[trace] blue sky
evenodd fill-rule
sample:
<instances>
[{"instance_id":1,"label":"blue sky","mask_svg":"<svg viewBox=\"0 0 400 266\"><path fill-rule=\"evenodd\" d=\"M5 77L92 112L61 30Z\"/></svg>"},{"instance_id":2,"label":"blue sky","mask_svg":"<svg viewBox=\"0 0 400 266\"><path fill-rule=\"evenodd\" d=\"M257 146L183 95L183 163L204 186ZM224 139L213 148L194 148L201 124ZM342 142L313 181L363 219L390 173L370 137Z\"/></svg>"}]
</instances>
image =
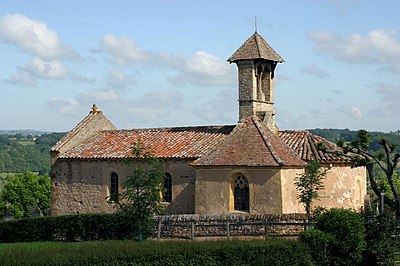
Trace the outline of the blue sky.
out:
<instances>
[{"instance_id":1,"label":"blue sky","mask_svg":"<svg viewBox=\"0 0 400 266\"><path fill-rule=\"evenodd\" d=\"M400 100L400 1L323 0L287 1L94 1L14 1L0 1L0 129L32 129L50 131L66 131L72 129L89 111L94 102L118 128L166 127L170 126L235 124L238 118L237 91L237 70L235 64L229 64L226 60L254 31L254 15L258 17L257 22L258 32L287 61L277 67L275 81L275 105L277 122L279 129L342 128L392 131L399 130Z\"/></svg>"}]
</instances>

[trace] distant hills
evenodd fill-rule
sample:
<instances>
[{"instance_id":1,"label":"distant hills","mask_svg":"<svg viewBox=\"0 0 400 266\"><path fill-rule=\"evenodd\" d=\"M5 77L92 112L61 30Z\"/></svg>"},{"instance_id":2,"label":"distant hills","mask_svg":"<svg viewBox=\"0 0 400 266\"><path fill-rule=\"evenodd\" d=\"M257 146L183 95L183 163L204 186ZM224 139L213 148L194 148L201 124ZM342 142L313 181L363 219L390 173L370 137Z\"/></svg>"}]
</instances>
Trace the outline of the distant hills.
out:
<instances>
[{"instance_id":1,"label":"distant hills","mask_svg":"<svg viewBox=\"0 0 400 266\"><path fill-rule=\"evenodd\" d=\"M7 176L7 173L22 173L28 171L37 172L44 174L50 172L50 156L49 151L51 147L63 137L67 133L54 133L32 130L0 130L0 178ZM322 137L335 143L340 139L346 141L350 141L354 139L358 131L354 131L347 129L308 129L309 132ZM376 152L379 148L378 139L384 138L393 144L397 145L400 152L400 131L387 133L379 132L370 132L371 136L374 141L369 149Z\"/></svg>"},{"instance_id":2,"label":"distant hills","mask_svg":"<svg viewBox=\"0 0 400 266\"><path fill-rule=\"evenodd\" d=\"M353 140L357 136L358 131L354 131L347 129L322 129L316 128L318 129L308 129L309 132L322 137L326 139L336 143L340 139L348 142ZM379 148L378 140L382 138L386 139L389 143L397 145L398 152L400 149L400 130L394 132L387 133L381 132L369 132L373 141L372 145L370 147L370 151L377 151Z\"/></svg>"},{"instance_id":3,"label":"distant hills","mask_svg":"<svg viewBox=\"0 0 400 266\"><path fill-rule=\"evenodd\" d=\"M50 156L49 151L52 146L66 134L64 133L43 133L40 135L32 135L32 133L40 131L24 131L26 135L24 137L21 131L15 131L19 133L11 134L8 133L0 134L0 177L5 177L9 173L23 173L28 171L37 172L41 174L46 174L50 172Z\"/></svg>"},{"instance_id":4,"label":"distant hills","mask_svg":"<svg viewBox=\"0 0 400 266\"><path fill-rule=\"evenodd\" d=\"M0 130L0 135L11 135L20 134L25 137L29 135L38 136L42 135L48 132L43 131L40 131L28 129L25 129L21 130Z\"/></svg>"}]
</instances>

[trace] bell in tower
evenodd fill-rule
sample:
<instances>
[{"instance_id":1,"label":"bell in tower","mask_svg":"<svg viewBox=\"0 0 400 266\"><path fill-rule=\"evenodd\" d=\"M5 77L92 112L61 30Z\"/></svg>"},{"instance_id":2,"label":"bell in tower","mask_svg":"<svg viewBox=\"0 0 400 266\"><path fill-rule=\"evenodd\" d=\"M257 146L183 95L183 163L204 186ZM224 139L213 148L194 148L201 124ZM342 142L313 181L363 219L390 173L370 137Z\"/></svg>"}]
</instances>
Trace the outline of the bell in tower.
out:
<instances>
[{"instance_id":1,"label":"bell in tower","mask_svg":"<svg viewBox=\"0 0 400 266\"><path fill-rule=\"evenodd\" d=\"M274 90L273 84L274 78L274 73L277 63L285 62L279 55L256 31L242 46L238 48L236 52L227 60L231 63L234 62L238 65L239 93L239 121L251 116L257 116L271 131L276 132L275 118L275 114L273 106L274 102L273 100Z\"/></svg>"}]
</instances>

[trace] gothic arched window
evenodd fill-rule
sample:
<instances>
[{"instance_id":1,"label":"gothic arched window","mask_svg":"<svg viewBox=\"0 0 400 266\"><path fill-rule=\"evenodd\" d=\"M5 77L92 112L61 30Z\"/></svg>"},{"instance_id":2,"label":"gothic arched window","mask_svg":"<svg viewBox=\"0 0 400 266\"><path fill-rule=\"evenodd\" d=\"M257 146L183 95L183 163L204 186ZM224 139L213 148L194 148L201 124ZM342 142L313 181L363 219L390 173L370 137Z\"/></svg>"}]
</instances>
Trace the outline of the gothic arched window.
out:
<instances>
[{"instance_id":1,"label":"gothic arched window","mask_svg":"<svg viewBox=\"0 0 400 266\"><path fill-rule=\"evenodd\" d=\"M163 193L163 197L162 197L164 202L171 202L172 200L172 178L170 174L169 173L165 173L163 185L164 189Z\"/></svg>"},{"instance_id":2,"label":"gothic arched window","mask_svg":"<svg viewBox=\"0 0 400 266\"><path fill-rule=\"evenodd\" d=\"M241 211L249 211L249 185L246 177L241 174L239 174L235 176L233 185L234 189L234 210Z\"/></svg>"},{"instance_id":3,"label":"gothic arched window","mask_svg":"<svg viewBox=\"0 0 400 266\"><path fill-rule=\"evenodd\" d=\"M116 201L118 200L118 196L119 192L118 191L119 187L119 183L118 176L114 171L111 175L110 180L110 200L112 201Z\"/></svg>"}]
</instances>

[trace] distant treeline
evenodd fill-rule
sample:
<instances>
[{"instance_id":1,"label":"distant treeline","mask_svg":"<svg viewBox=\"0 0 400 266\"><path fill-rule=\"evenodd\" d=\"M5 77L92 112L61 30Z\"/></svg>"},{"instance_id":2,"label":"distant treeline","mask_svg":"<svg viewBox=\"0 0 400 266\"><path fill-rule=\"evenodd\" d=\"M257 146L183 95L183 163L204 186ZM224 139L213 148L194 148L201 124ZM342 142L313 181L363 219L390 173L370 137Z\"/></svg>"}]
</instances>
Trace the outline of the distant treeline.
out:
<instances>
[{"instance_id":1,"label":"distant treeline","mask_svg":"<svg viewBox=\"0 0 400 266\"><path fill-rule=\"evenodd\" d=\"M322 137L335 143L339 140L343 140L349 142L353 140L357 136L358 131L354 131L347 129L322 129L316 128L318 129L308 129L309 132ZM390 143L396 145L398 150L400 151L400 129L399 131L387 133L379 132L369 132L373 141L370 148L370 151L375 151L379 150L380 146L378 143L379 139L386 139Z\"/></svg>"},{"instance_id":2,"label":"distant treeline","mask_svg":"<svg viewBox=\"0 0 400 266\"><path fill-rule=\"evenodd\" d=\"M37 172L40 174L48 174L50 171L50 158L49 149L60 139L66 134L64 133L49 133L38 136L34 136L30 134L26 135L19 133L15 134L0 134L0 173L23 173L28 171Z\"/></svg>"}]
</instances>

